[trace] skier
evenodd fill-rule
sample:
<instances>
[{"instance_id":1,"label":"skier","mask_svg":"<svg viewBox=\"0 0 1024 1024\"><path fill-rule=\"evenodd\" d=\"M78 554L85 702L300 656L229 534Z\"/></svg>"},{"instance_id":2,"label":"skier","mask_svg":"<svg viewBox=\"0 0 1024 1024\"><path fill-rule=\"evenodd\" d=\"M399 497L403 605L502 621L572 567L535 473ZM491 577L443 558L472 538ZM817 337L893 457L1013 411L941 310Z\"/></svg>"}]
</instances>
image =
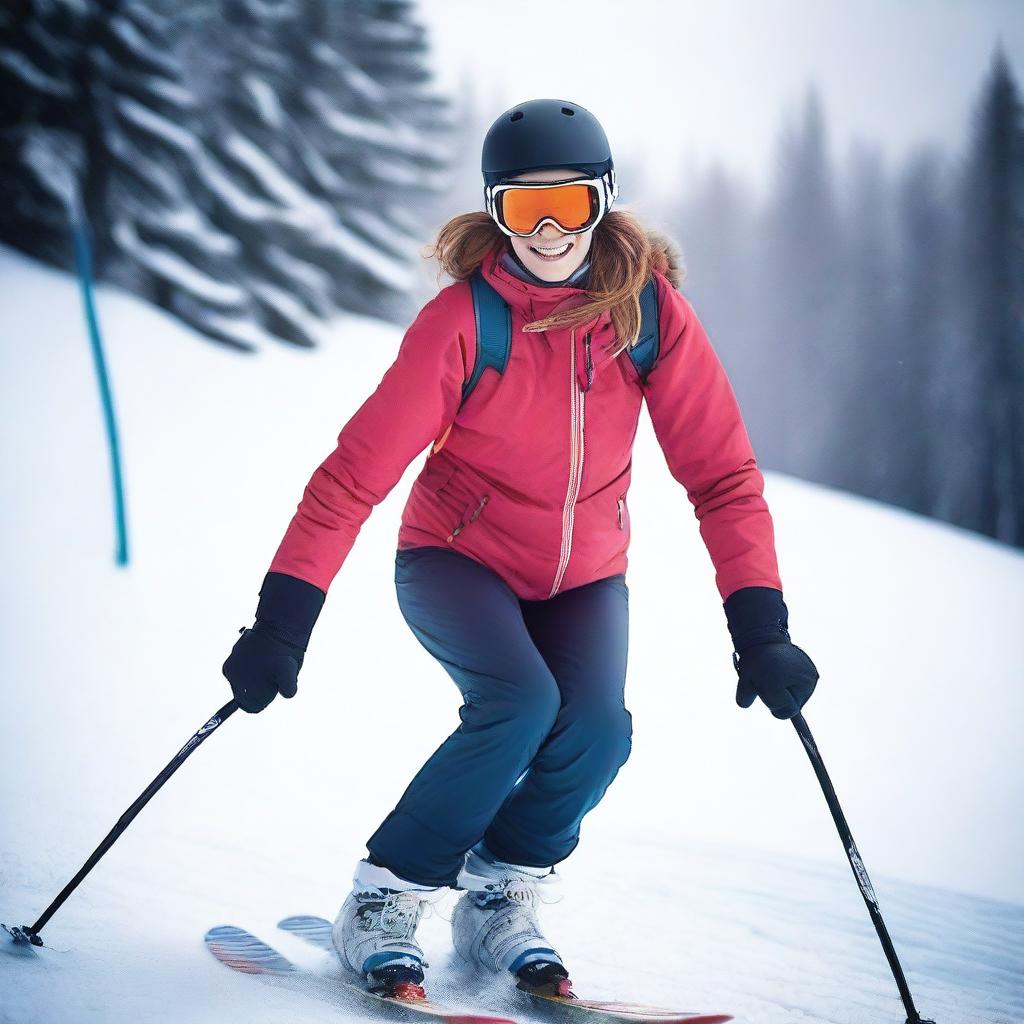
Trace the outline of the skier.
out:
<instances>
[{"instance_id":1,"label":"skier","mask_svg":"<svg viewBox=\"0 0 1024 1024\"><path fill-rule=\"evenodd\" d=\"M422 767L372 837L332 929L338 955L378 993L422 998L425 962L414 932L425 909L452 888L463 890L452 914L453 942L460 955L495 972L511 971L521 988L571 995L567 968L538 925L537 907L560 878L554 868L577 847L582 818L599 802L631 751L632 719L624 704L629 594L626 578L632 445L642 402L646 402L671 473L686 489L712 562L734 650L738 704L748 708L758 696L780 720L794 716L812 694L819 674L807 654L791 642L763 481L731 385L693 308L679 290L678 254L667 238L612 207L618 191L609 143L596 117L570 100L533 99L500 114L485 135L481 156L486 210L458 215L440 230L433 253L453 282L423 306L376 390L344 425L335 449L314 472L262 583L254 626L242 631L222 669L241 708L258 713L278 695L294 697L307 646L325 597L363 522L429 443L430 451L403 510L394 567L399 608L419 642L442 664L462 693L461 722ZM476 367L479 340L474 275L507 306L512 338L504 365ZM658 356L644 373L637 370L642 290L653 279Z\"/></svg>"}]
</instances>

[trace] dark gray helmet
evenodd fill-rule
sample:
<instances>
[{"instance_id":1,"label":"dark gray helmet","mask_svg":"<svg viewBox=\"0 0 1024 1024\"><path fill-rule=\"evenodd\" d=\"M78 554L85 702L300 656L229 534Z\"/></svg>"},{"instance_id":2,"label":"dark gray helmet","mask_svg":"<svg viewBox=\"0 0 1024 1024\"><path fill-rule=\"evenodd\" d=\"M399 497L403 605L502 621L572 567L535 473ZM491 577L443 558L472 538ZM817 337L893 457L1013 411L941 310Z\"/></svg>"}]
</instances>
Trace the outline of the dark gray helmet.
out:
<instances>
[{"instance_id":1,"label":"dark gray helmet","mask_svg":"<svg viewBox=\"0 0 1024 1024\"><path fill-rule=\"evenodd\" d=\"M485 135L482 150L481 168L486 186L493 185L518 174L533 170L568 167L600 177L607 175L610 184L614 186L613 162L606 134L595 116L583 107L570 101L550 98L541 98L520 103L501 114L493 123Z\"/></svg>"}]
</instances>

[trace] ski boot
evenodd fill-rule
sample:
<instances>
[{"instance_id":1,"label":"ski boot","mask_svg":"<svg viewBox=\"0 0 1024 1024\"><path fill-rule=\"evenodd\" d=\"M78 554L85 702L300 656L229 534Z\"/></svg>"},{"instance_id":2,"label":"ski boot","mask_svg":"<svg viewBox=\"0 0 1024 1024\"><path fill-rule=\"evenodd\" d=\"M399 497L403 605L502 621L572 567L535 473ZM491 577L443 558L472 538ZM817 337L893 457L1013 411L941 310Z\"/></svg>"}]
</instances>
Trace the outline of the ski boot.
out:
<instances>
[{"instance_id":1,"label":"ski boot","mask_svg":"<svg viewBox=\"0 0 1024 1024\"><path fill-rule=\"evenodd\" d=\"M549 892L561 880L554 870L512 864L497 860L482 842L469 851L465 865L458 877L458 886L467 890L456 903L451 919L454 947L464 959L497 972L508 970L515 976L518 988L537 994L572 998L571 981L559 955L540 931L536 916L538 902L549 902L540 895Z\"/></svg>"},{"instance_id":2,"label":"ski boot","mask_svg":"<svg viewBox=\"0 0 1024 1024\"><path fill-rule=\"evenodd\" d=\"M414 935L416 927L427 906L436 902L446 894L446 888L425 886L402 878L384 867L375 865L364 859L359 861L353 880L353 890L346 898L333 925L332 939L341 961L357 973L363 974L369 991L380 995L410 1000L427 998L422 984L427 963Z\"/></svg>"}]
</instances>

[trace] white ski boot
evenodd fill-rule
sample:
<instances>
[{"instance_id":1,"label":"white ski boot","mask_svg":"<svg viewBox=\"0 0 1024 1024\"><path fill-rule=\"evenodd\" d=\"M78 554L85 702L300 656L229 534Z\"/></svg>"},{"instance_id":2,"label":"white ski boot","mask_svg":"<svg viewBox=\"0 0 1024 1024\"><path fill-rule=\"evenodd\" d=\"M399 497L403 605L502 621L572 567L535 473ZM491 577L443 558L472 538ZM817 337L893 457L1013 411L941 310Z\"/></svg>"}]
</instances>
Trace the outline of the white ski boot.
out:
<instances>
[{"instance_id":1,"label":"white ski boot","mask_svg":"<svg viewBox=\"0 0 1024 1024\"><path fill-rule=\"evenodd\" d=\"M560 956L541 932L536 916L538 902L550 902L549 894L561 879L554 870L513 864L496 860L482 842L468 852L465 865L458 877L458 885L467 890L456 903L451 920L454 947L464 959L497 972L508 970L516 977L518 988L545 994L571 996L571 983Z\"/></svg>"},{"instance_id":2,"label":"white ski boot","mask_svg":"<svg viewBox=\"0 0 1024 1024\"><path fill-rule=\"evenodd\" d=\"M343 963L364 976L369 991L402 998L426 998L422 985L426 963L422 949L415 940L415 929L427 906L440 900L447 892L447 887L428 887L404 879L384 867L374 865L365 859L359 861L353 880L353 890L344 901L332 929L333 944Z\"/></svg>"}]
</instances>

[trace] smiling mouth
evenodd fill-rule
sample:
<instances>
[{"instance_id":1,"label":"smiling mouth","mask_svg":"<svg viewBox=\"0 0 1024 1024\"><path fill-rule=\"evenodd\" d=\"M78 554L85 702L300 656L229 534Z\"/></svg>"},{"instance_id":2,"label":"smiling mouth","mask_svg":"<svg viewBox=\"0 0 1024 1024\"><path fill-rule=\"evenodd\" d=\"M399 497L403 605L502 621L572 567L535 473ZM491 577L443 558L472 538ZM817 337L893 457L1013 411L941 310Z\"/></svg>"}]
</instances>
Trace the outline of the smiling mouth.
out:
<instances>
[{"instance_id":1,"label":"smiling mouth","mask_svg":"<svg viewBox=\"0 0 1024 1024\"><path fill-rule=\"evenodd\" d=\"M570 240L560 245L546 248L539 248L532 245L528 247L543 260L548 261L554 261L561 258L571 250L572 246L572 241Z\"/></svg>"}]
</instances>

